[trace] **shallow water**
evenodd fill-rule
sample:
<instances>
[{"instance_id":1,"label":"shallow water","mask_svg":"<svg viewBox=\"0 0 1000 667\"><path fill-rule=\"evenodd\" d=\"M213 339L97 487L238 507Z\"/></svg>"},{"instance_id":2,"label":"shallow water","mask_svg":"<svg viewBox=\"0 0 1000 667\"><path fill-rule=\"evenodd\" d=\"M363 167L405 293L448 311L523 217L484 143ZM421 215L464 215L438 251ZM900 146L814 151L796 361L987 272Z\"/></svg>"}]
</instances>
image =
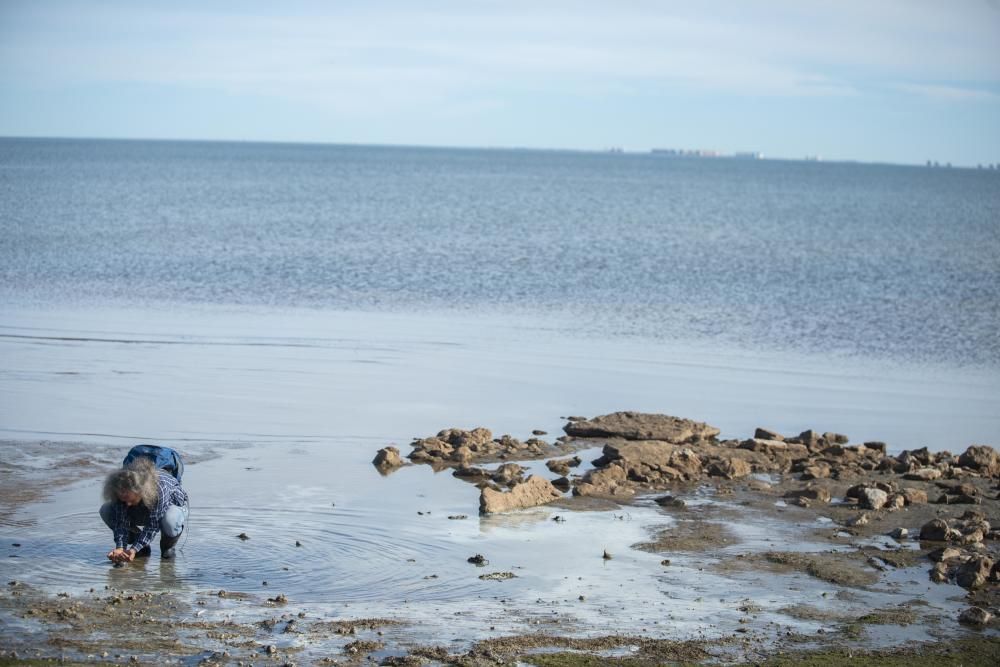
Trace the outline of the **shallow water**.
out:
<instances>
[{"instance_id":1,"label":"shallow water","mask_svg":"<svg viewBox=\"0 0 1000 667\"><path fill-rule=\"evenodd\" d=\"M531 325L483 316L456 317L266 309L261 310L90 308L6 309L0 331L0 434L14 438L84 439L128 443L140 438L174 442L325 443L372 453L390 441L405 446L411 437L432 435L442 428L484 426L523 438L538 427L558 436L568 414L594 415L625 409L674 414L715 424L726 438L748 438L759 425L795 435L806 428L846 433L856 442L881 439L893 450L918 448L962 450L970 444L993 442L1000 431L1000 377L989 369L839 359L626 339L608 340L574 337Z\"/></svg>"},{"instance_id":2,"label":"shallow water","mask_svg":"<svg viewBox=\"0 0 1000 667\"><path fill-rule=\"evenodd\" d=\"M955 586L929 584L923 567L892 572L870 590L845 589L803 574L717 567L744 555L771 550L826 551L845 548L812 533L816 521L778 523L767 513L736 505L707 492L677 517L648 501L623 509L575 512L551 506L481 519L475 512L479 492L474 486L424 466L404 468L384 478L357 456L338 456L331 448L310 442L285 449L274 446L223 450L217 458L189 465L185 480L193 501L188 534L175 561L162 561L157 555L136 564L114 569L103 556L110 547L110 532L97 520L97 480L83 482L53 493L50 502L28 506L0 527L2 576L37 585L51 592L81 593L90 589L165 590L203 600L199 620L224 619L237 622L259 619L261 603L281 592L290 600L281 612L306 612L309 618L396 617L410 624L403 634L412 643L454 643L456 650L479 637L544 630L579 637L621 632L676 639L727 637L741 626L770 642L789 632L812 634L874 610L920 598L928 604L917 611L924 617L905 631L909 638L926 629L953 630L964 592ZM647 553L631 547L693 512L711 512L715 507L726 511L719 518L738 541L702 552ZM822 608L833 620L800 620L783 610L802 603ZM881 645L906 638L880 630L863 643ZM511 571L516 577L505 581L483 581L480 574ZM279 635L274 642L307 646L310 639ZM218 590L250 595L250 603L216 596ZM469 564L466 558L480 552L490 561L484 568ZM446 518L461 513L469 515L464 521ZM725 519L741 507L740 519Z\"/></svg>"}]
</instances>

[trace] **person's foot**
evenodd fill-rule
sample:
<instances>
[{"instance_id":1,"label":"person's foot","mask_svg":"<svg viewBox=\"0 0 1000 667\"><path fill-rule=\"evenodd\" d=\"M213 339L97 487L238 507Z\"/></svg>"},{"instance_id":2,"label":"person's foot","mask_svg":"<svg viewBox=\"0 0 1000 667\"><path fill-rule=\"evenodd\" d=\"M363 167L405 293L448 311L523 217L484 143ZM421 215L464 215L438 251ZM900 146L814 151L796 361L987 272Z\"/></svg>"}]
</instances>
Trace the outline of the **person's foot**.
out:
<instances>
[{"instance_id":1,"label":"person's foot","mask_svg":"<svg viewBox=\"0 0 1000 667\"><path fill-rule=\"evenodd\" d=\"M180 539L180 535L174 537L170 537L162 533L161 532L160 542L161 558L168 559L174 558L176 554L176 545Z\"/></svg>"}]
</instances>

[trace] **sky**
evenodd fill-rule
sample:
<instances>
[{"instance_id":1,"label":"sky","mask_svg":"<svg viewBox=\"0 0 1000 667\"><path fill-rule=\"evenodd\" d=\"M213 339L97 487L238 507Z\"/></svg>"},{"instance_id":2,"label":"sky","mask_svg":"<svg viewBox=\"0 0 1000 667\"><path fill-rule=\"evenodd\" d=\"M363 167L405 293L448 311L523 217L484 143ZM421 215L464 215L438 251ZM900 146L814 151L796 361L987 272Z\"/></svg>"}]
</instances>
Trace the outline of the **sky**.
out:
<instances>
[{"instance_id":1,"label":"sky","mask_svg":"<svg viewBox=\"0 0 1000 667\"><path fill-rule=\"evenodd\" d=\"M282 1L135 2L0 0L0 136L196 139L447 146L646 150L664 148L759 151L770 157L839 159L923 164L927 159L964 165L1000 163L1000 0L704 0L684 2L641 0L562 0Z\"/></svg>"}]
</instances>

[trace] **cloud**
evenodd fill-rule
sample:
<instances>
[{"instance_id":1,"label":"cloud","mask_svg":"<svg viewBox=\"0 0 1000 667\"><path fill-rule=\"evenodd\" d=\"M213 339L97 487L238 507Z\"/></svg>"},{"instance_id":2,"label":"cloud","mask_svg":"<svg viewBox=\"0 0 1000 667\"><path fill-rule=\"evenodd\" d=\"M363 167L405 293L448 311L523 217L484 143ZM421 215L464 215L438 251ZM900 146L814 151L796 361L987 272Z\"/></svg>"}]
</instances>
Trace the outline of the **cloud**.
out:
<instances>
[{"instance_id":1,"label":"cloud","mask_svg":"<svg viewBox=\"0 0 1000 667\"><path fill-rule=\"evenodd\" d=\"M1000 60L994 53L1000 30L996 12L986 3L959 0L948 5L920 0L887 0L879 3L779 0L761 5L729 0L712 0L691 4L646 1L533 3L514 0L507 2L438 2L292 3L275 16L267 5L240 4L241 11L223 12L220 5L176 5L172 10L135 5L51 4L25 10L0 39L0 77L61 84L128 83L207 87L239 94L259 94L309 102L359 114L401 104L445 106L459 96L469 110L479 107L474 94L495 105L505 97L535 93L574 95L686 92L755 96L847 96L871 89L873 81L911 93L949 95L934 82L954 81L958 92L966 82L1000 82ZM974 95L953 93L951 99L982 99Z\"/></svg>"}]
</instances>

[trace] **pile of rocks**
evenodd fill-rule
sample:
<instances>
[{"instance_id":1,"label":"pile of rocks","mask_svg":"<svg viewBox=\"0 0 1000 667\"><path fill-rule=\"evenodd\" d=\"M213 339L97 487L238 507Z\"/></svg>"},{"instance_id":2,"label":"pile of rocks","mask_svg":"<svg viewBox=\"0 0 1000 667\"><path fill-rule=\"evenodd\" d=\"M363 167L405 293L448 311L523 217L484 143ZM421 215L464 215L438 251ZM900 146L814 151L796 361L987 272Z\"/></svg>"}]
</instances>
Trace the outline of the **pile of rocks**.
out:
<instances>
[{"instance_id":1,"label":"pile of rocks","mask_svg":"<svg viewBox=\"0 0 1000 667\"><path fill-rule=\"evenodd\" d=\"M771 429L757 428L752 439L718 441L719 429L705 423L666 415L631 412L618 412L590 419L572 418L555 446L533 437L523 442L507 435L495 439L488 428L444 430L432 437L413 440L409 461L457 469L455 474L497 494L525 483L523 468L504 466L492 472L471 465L493 461L537 459L555 453L603 444L602 455L593 462L593 468L581 476L569 473L582 462L578 457L547 461L548 470L563 477L549 482L543 494L531 498L551 497L571 487L574 495L628 498L641 491L711 478L732 480L758 473L794 474L808 485L785 494L795 504L828 503L845 488L834 484L859 482L848 488L843 501L866 511L889 512L929 501L927 490L902 486L895 481L860 481L875 474L894 474L925 487L932 482L943 490L932 502L949 503L980 503L980 490L966 478L1000 478L1000 455L990 446L973 446L958 457L948 452L932 453L926 448L905 451L897 456L887 456L885 443L873 441L850 446L847 435L809 430L787 437ZM383 471L405 464L394 446L381 450L373 463ZM496 505L481 502L481 508Z\"/></svg>"},{"instance_id":2,"label":"pile of rocks","mask_svg":"<svg viewBox=\"0 0 1000 667\"><path fill-rule=\"evenodd\" d=\"M413 451L406 457L412 462L429 464L435 467L466 467L475 462L484 462L508 459L526 460L544 457L558 450L552 445L535 437L522 441L507 434L495 439L489 429L480 427L470 430L453 428L440 431L436 436L415 439L411 444ZM390 469L404 465L397 448L388 446L380 451L373 462L380 469ZM393 449L396 456L392 456Z\"/></svg>"},{"instance_id":3,"label":"pile of rocks","mask_svg":"<svg viewBox=\"0 0 1000 667\"><path fill-rule=\"evenodd\" d=\"M989 582L995 583L1000 582L1000 564L983 553L983 540L988 537L995 539L1000 537L981 512L969 510L960 518L950 522L943 519L935 519L924 524L919 532L921 541L945 542L949 543L931 552L927 555L935 563L930 573L932 581L943 583L954 580L958 585L968 589L978 588Z\"/></svg>"}]
</instances>

